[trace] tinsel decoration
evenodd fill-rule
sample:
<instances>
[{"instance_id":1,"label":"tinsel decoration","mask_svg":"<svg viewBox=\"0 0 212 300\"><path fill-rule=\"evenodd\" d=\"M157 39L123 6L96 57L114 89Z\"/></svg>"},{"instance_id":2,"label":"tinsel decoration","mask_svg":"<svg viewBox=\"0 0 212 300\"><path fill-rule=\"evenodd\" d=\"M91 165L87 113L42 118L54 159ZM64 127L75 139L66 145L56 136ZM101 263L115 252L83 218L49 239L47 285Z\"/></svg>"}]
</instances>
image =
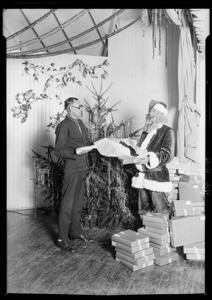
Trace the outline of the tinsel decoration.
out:
<instances>
[{"instance_id":1,"label":"tinsel decoration","mask_svg":"<svg viewBox=\"0 0 212 300\"><path fill-rule=\"evenodd\" d=\"M157 29L156 31L157 27L157 9L154 9L154 48L156 48L157 44Z\"/></svg>"},{"instance_id":2,"label":"tinsel decoration","mask_svg":"<svg viewBox=\"0 0 212 300\"><path fill-rule=\"evenodd\" d=\"M161 55L161 31L162 17L162 9L159 9L158 12L159 13L158 20L159 34L159 55Z\"/></svg>"},{"instance_id":3,"label":"tinsel decoration","mask_svg":"<svg viewBox=\"0 0 212 300\"><path fill-rule=\"evenodd\" d=\"M157 26L157 19L158 9L154 9L154 25Z\"/></svg>"},{"instance_id":4,"label":"tinsel decoration","mask_svg":"<svg viewBox=\"0 0 212 300\"><path fill-rule=\"evenodd\" d=\"M142 27L143 27L142 34L144 38L145 35L145 30L146 26L149 26L149 20L148 9L141 9L141 15L140 15Z\"/></svg>"},{"instance_id":5,"label":"tinsel decoration","mask_svg":"<svg viewBox=\"0 0 212 300\"><path fill-rule=\"evenodd\" d=\"M165 44L166 42L165 47L165 66L167 69L168 59L168 21L166 18L166 35Z\"/></svg>"},{"instance_id":6,"label":"tinsel decoration","mask_svg":"<svg viewBox=\"0 0 212 300\"><path fill-rule=\"evenodd\" d=\"M155 55L155 50L157 46L157 32L158 16L158 9L152 9L152 40L153 56L153 60Z\"/></svg>"},{"instance_id":7,"label":"tinsel decoration","mask_svg":"<svg viewBox=\"0 0 212 300\"><path fill-rule=\"evenodd\" d=\"M154 60L155 52L155 27L154 23L155 19L155 11L156 10L152 9L152 44L153 56L152 56Z\"/></svg>"}]
</instances>

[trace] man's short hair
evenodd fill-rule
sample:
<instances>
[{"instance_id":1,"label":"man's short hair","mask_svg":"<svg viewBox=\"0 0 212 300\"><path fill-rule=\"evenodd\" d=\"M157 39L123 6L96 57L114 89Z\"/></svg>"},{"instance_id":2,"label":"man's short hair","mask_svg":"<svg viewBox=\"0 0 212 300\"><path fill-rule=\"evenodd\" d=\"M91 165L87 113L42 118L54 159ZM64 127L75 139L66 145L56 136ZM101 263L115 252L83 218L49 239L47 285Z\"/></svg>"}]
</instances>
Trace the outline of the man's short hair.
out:
<instances>
[{"instance_id":1,"label":"man's short hair","mask_svg":"<svg viewBox=\"0 0 212 300\"><path fill-rule=\"evenodd\" d=\"M67 109L69 105L75 101L75 100L79 100L75 97L69 97L71 98L67 98L64 102L64 109Z\"/></svg>"}]
</instances>

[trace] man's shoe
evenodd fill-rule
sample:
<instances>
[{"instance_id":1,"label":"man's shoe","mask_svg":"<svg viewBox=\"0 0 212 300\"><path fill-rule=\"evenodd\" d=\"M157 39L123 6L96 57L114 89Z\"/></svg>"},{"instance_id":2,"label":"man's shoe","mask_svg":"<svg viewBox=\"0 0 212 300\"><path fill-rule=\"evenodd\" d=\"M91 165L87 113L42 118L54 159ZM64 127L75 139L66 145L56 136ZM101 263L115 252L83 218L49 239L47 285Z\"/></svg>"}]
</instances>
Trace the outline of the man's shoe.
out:
<instances>
[{"instance_id":1,"label":"man's shoe","mask_svg":"<svg viewBox=\"0 0 212 300\"><path fill-rule=\"evenodd\" d=\"M77 245L76 242L76 240L68 239L68 241L67 242L69 246L73 249L75 249Z\"/></svg>"},{"instance_id":2,"label":"man's shoe","mask_svg":"<svg viewBox=\"0 0 212 300\"><path fill-rule=\"evenodd\" d=\"M62 250L69 251L73 251L74 249L69 243L62 240L57 240L56 245L58 247Z\"/></svg>"},{"instance_id":3,"label":"man's shoe","mask_svg":"<svg viewBox=\"0 0 212 300\"><path fill-rule=\"evenodd\" d=\"M71 235L71 240L78 240L86 242L90 241L94 241L91 239L87 239L81 234L82 235L72 236Z\"/></svg>"}]
</instances>

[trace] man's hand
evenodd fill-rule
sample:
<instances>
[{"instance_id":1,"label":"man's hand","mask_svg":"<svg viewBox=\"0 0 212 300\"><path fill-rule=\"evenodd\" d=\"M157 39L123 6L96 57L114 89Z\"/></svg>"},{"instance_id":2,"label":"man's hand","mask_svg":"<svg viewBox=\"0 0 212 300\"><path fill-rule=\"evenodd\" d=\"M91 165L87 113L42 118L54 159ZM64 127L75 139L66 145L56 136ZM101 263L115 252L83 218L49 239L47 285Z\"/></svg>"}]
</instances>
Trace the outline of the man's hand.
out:
<instances>
[{"instance_id":1,"label":"man's hand","mask_svg":"<svg viewBox=\"0 0 212 300\"><path fill-rule=\"evenodd\" d=\"M77 155L81 155L87 153L93 149L96 148L95 145L90 145L92 146L88 146L80 147L76 149L76 153Z\"/></svg>"}]
</instances>

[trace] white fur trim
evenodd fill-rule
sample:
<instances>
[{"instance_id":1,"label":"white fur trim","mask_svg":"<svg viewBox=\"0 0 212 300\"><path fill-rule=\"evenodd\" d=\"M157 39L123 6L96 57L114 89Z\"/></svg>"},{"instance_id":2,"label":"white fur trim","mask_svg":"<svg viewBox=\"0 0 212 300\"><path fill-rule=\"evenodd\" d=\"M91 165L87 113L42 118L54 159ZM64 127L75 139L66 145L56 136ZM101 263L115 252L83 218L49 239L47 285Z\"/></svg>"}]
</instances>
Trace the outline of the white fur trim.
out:
<instances>
[{"instance_id":1,"label":"white fur trim","mask_svg":"<svg viewBox=\"0 0 212 300\"><path fill-rule=\"evenodd\" d=\"M157 156L154 152L150 152L148 153L150 165L146 164L146 166L148 169L155 168L159 165L159 160Z\"/></svg>"},{"instance_id":2,"label":"white fur trim","mask_svg":"<svg viewBox=\"0 0 212 300\"><path fill-rule=\"evenodd\" d=\"M139 173L139 176L137 177L134 176L132 179L132 187L142 189L142 188L153 191L159 192L163 192L167 193L171 192L172 188L173 187L172 182L160 182L152 180L146 179L145 180L144 175L143 173Z\"/></svg>"},{"instance_id":3,"label":"white fur trim","mask_svg":"<svg viewBox=\"0 0 212 300\"><path fill-rule=\"evenodd\" d=\"M138 163L135 164L135 165L138 170L142 172L143 171L142 164Z\"/></svg>"},{"instance_id":4,"label":"white fur trim","mask_svg":"<svg viewBox=\"0 0 212 300\"><path fill-rule=\"evenodd\" d=\"M167 109L164 107L165 106L159 103L158 103L152 107L154 108L162 113L163 113L166 117L168 112Z\"/></svg>"},{"instance_id":5,"label":"white fur trim","mask_svg":"<svg viewBox=\"0 0 212 300\"><path fill-rule=\"evenodd\" d=\"M155 134L156 134L157 130L158 129L154 129L150 131L147 135L145 139L142 143L140 147L142 150L146 150L147 147L150 141Z\"/></svg>"}]
</instances>

